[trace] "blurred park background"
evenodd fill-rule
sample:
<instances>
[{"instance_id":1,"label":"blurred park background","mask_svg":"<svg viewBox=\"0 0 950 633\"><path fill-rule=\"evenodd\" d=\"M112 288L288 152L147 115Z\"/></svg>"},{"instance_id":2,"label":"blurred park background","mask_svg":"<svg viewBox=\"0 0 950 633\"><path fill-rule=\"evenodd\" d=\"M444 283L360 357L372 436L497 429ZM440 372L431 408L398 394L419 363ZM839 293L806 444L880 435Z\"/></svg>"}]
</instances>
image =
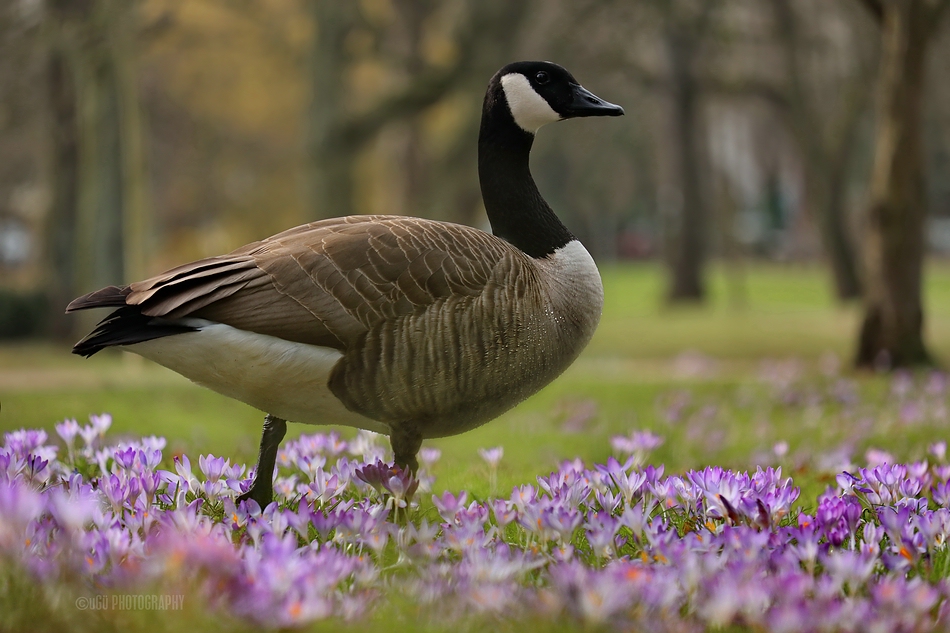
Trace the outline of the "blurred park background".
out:
<instances>
[{"instance_id":1,"label":"blurred park background","mask_svg":"<svg viewBox=\"0 0 950 633\"><path fill-rule=\"evenodd\" d=\"M591 91L626 108L623 119L574 121L540 131L531 163L541 191L603 269L607 299L601 330L575 369L527 408L563 411L560 394L599 398L616 383L617 412L649 409L662 384L755 372L764 359L798 357L810 367L888 369L937 363L950 358L950 0L139 0L5 0L0 3L0 340L0 427L40 426L105 410L116 415L116 427L188 437L202 448L227 439L252 456L260 414L186 384L163 370L104 354L87 362L68 355L69 346L103 315L62 315L68 300L104 285L126 283L190 260L227 251L305 221L354 213L405 214L487 227L478 187L475 150L482 96L490 75L513 59L546 59L563 64ZM246 425L239 441L221 417Z\"/></svg>"}]
</instances>

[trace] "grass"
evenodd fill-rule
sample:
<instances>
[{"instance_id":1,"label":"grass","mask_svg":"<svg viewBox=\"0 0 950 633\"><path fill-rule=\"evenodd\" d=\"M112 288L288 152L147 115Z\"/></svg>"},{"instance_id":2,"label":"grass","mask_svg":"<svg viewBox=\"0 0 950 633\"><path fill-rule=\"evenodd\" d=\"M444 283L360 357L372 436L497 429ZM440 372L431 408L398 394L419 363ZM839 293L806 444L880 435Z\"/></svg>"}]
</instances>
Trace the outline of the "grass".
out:
<instances>
[{"instance_id":1,"label":"grass","mask_svg":"<svg viewBox=\"0 0 950 633\"><path fill-rule=\"evenodd\" d=\"M720 270L709 278L710 299L708 305L668 308L661 301L665 280L658 268L639 266L619 266L603 269L606 301L601 326L588 351L594 355L640 359L665 358L690 348L721 359L742 360L791 356L814 358L829 350L846 359L853 353L861 312L859 304L841 305L832 300L827 270L816 266L785 266L761 266L749 269L740 283L730 279ZM926 336L937 357L950 356L950 266L935 263L929 270L926 280Z\"/></svg>"},{"instance_id":2,"label":"grass","mask_svg":"<svg viewBox=\"0 0 950 633\"><path fill-rule=\"evenodd\" d=\"M812 266L757 266L746 271L739 305L735 283L720 270L710 277L711 298L708 307L668 308L662 303L663 272L653 265L621 265L603 269L606 300L601 326L587 351L560 379L500 419L465 435L429 442L444 452L439 484L451 489L468 487L476 492L486 479L476 448L501 445L506 451L498 487L526 482L558 460L576 457L600 461L610 454L609 437L636 428L654 429L669 439L655 457L675 471L715 463L725 466L748 465L753 454L769 450L773 441L787 440L794 447L816 432L801 420L807 411L777 407L772 411L748 411L733 405L739 391L752 385L763 359L797 357L815 375L821 356L830 352L845 360L849 357L859 317L859 306L838 306L831 300L827 272ZM211 452L250 462L255 458L262 414L247 406L198 387L171 372L131 356L103 353L87 361L70 355L64 346L21 342L0 348L0 431L24 427L53 429L53 423L71 416L83 422L90 413L111 412L116 433L165 435L172 451ZM928 340L937 357L950 358L950 265L933 265L927 278ZM688 439L686 430L670 428L659 413L672 393L689 391L693 410L715 407L711 440L702 444ZM859 377L861 391L880 391L880 378ZM921 452L912 434L897 439L903 450ZM848 428L824 429L828 442L846 436ZM291 424L291 436L313 429ZM891 437L872 437L889 445Z\"/></svg>"},{"instance_id":3,"label":"grass","mask_svg":"<svg viewBox=\"0 0 950 633\"><path fill-rule=\"evenodd\" d=\"M663 273L656 266L628 265L604 268L606 304L600 329L586 352L561 378L515 409L471 433L426 443L444 451L435 469L437 490L466 490L480 499L491 494L488 470L479 457L478 447L504 446L505 454L498 472L497 491L502 493L550 471L559 460L581 457L585 462L603 462L611 455L610 436L649 428L666 440L649 458L672 472L714 464L737 469L778 463L795 472L796 483L804 486L801 500L807 510L834 477L816 466L822 455L844 445L857 457L868 447L885 448L901 460L923 458L927 444L947 437L943 427L931 417L924 423L903 423L886 377L867 375L824 376L821 369L833 354L845 365L851 353L860 314L859 306L838 306L830 299L827 273L818 267L764 266L748 269L741 294L720 270L710 277L711 299L708 306L671 309L662 305ZM131 356L103 353L87 361L70 355L64 346L20 341L0 348L0 431L25 427L52 430L55 422L70 417L84 421L90 413L110 412L115 420L109 436L157 434L170 440L166 456L177 452L212 453L251 463L256 457L262 414L254 409L201 388L168 371ZM937 358L950 358L950 265L934 265L927 279L927 340ZM395 605L380 612L378 621L409 631L416 626L412 608ZM90 619L72 622L71 628L144 630L153 623L100 621L88 614ZM45 605L38 588L0 577L0 583L27 605ZM159 620L160 628L191 626L209 616L202 611ZM859 404L845 407L832 392L843 385L855 390ZM788 455L778 457L772 447L780 440L789 443ZM291 424L289 437L316 429ZM335 623L316 623L309 630L329 629ZM30 606L17 612L28 617Z\"/></svg>"}]
</instances>

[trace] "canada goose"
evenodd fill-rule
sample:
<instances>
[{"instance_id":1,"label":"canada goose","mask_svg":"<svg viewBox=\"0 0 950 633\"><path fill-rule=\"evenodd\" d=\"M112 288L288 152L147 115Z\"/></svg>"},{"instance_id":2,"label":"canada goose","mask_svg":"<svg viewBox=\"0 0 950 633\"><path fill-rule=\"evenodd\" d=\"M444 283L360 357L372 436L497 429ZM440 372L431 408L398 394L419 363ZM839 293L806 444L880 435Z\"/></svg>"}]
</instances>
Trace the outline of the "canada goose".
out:
<instances>
[{"instance_id":1,"label":"canada goose","mask_svg":"<svg viewBox=\"0 0 950 633\"><path fill-rule=\"evenodd\" d=\"M255 479L242 499L253 498L262 508L271 501L275 459L288 420L308 424L337 423L389 434L397 465L415 472L421 440L461 433L491 420L542 388L568 367L587 344L599 322L603 301L602 281L591 257L542 198L529 171L529 153L537 130L544 124L574 117L623 115L623 109L588 93L563 67L547 62L519 62L505 66L491 78L484 102L478 145L479 182L493 235L467 226L401 216L352 216L324 220L293 228L230 253L193 262L129 286L104 288L71 301L66 312L97 307L118 307L72 350L86 358L111 345L140 354L206 387L266 412Z\"/></svg>"}]
</instances>

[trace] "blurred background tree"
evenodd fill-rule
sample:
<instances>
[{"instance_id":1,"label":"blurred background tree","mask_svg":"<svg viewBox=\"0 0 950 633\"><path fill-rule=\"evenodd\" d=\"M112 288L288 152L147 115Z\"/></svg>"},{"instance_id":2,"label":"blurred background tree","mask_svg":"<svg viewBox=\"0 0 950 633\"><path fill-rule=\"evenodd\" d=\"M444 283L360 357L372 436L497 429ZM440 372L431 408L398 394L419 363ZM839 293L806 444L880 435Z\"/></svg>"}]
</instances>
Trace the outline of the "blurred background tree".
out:
<instances>
[{"instance_id":1,"label":"blurred background tree","mask_svg":"<svg viewBox=\"0 0 950 633\"><path fill-rule=\"evenodd\" d=\"M874 134L874 159L868 204L866 233L868 289L856 360L858 366L903 366L932 362L923 340L922 272L926 234L927 209L922 117L927 79L927 58L950 0L864 0L863 4L879 24L882 54L877 82L877 118Z\"/></svg>"},{"instance_id":2,"label":"blurred background tree","mask_svg":"<svg viewBox=\"0 0 950 633\"><path fill-rule=\"evenodd\" d=\"M841 14L853 8L843 3L828 10L816 10L815 3L793 2L789 0L772 0L773 33L779 45L780 71L783 78L777 101L802 158L805 201L815 221L832 275L835 295L840 300L858 299L861 295L860 266L853 233L849 224L845 198L849 181L849 170L857 149L859 126L862 116L867 114L875 48L866 44L873 41L858 16ZM827 20L830 16L836 26L829 29Z\"/></svg>"},{"instance_id":3,"label":"blurred background tree","mask_svg":"<svg viewBox=\"0 0 950 633\"><path fill-rule=\"evenodd\" d=\"M8 322L0 331L70 337L86 325L60 318L68 299L104 284L128 281L190 259L222 252L304 221L351 213L399 213L487 226L478 191L475 144L484 85L496 69L513 59L538 58L561 62L598 93L625 106L629 115L608 131L581 120L537 140L532 164L542 192L599 261L654 260L667 267L667 301L706 302L709 270L725 266L737 304L743 302L743 269L759 262L819 262L828 268L829 294L839 300L863 299L866 313L856 360L863 365L929 362L922 336L921 279L924 259L950 252L950 48L944 0L652 0L635 4L618 0L355 0L10 0L0 5L0 300Z\"/></svg>"},{"instance_id":4,"label":"blurred background tree","mask_svg":"<svg viewBox=\"0 0 950 633\"><path fill-rule=\"evenodd\" d=\"M57 306L70 299L79 282L96 286L115 284L144 275L147 252L145 233L147 195L143 160L141 111L136 63L137 4L113 0L51 0L46 6L44 33L47 44L47 85L49 108L51 199L47 221L48 293L50 305ZM60 311L54 310L50 314L53 334L69 333L69 324Z\"/></svg>"}]
</instances>

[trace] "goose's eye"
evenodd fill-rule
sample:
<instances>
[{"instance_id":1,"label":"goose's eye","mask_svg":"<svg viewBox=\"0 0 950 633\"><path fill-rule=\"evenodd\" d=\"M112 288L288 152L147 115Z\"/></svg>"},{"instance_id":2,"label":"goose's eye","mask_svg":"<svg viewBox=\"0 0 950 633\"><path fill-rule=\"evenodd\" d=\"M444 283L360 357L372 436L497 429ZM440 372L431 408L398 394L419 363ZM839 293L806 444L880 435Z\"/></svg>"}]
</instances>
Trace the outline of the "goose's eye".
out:
<instances>
[{"instance_id":1,"label":"goose's eye","mask_svg":"<svg viewBox=\"0 0 950 633\"><path fill-rule=\"evenodd\" d=\"M547 84L550 80L548 73L544 71L538 71L535 76L535 80L538 85L542 85Z\"/></svg>"}]
</instances>

